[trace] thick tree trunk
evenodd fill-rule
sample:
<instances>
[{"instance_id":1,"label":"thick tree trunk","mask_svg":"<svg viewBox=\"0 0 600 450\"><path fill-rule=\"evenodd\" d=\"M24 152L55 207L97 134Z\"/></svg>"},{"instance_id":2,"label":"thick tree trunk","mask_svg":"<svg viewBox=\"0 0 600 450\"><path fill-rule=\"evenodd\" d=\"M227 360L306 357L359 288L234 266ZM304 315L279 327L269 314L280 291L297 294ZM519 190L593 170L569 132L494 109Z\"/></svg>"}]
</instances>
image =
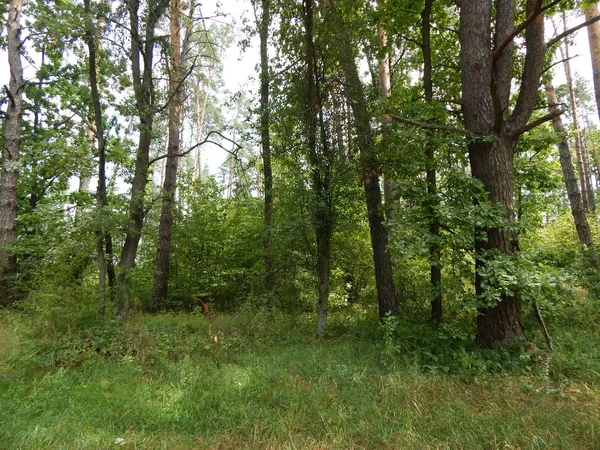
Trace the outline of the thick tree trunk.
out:
<instances>
[{"instance_id":1,"label":"thick tree trunk","mask_svg":"<svg viewBox=\"0 0 600 450\"><path fill-rule=\"evenodd\" d=\"M440 235L440 224L436 212L436 207L438 203L435 155L435 151L432 143L428 142L425 150L426 158L426 173L427 193L426 208L429 221L430 243L429 243L430 277L432 291L431 308L431 317L434 323L440 323L443 316L443 302L441 286L442 269L441 264L441 250L439 241ZM424 99L428 103L432 103L433 97L431 42L430 36L431 28L431 11L434 0L425 0L424 8L421 16L422 20L421 35L422 35L423 71Z\"/></svg>"},{"instance_id":2,"label":"thick tree trunk","mask_svg":"<svg viewBox=\"0 0 600 450\"><path fill-rule=\"evenodd\" d=\"M139 139L128 214L129 222L119 264L121 271L118 278L117 293L117 305L118 315L124 320L128 319L130 302L130 272L135 266L135 261L144 221L144 201L148 175L149 152L152 140L152 133L154 113L153 60L155 37L155 29L158 21L162 16L168 4L168 0L157 0L153 1L145 21L146 37L143 41L139 31L139 0L128 0L128 7L130 22L132 77L138 114L140 120ZM143 57L143 72L140 58Z\"/></svg>"},{"instance_id":3,"label":"thick tree trunk","mask_svg":"<svg viewBox=\"0 0 600 450\"><path fill-rule=\"evenodd\" d=\"M170 19L171 61L169 73L170 83L169 123L168 127L169 131L167 155L166 159L165 174L162 195L162 204L159 224L155 271L152 302L152 310L157 311L164 307L168 292L168 288L172 231L178 163L178 155L180 151L180 126L182 114L181 73L180 14L181 6L179 0L171 0Z\"/></svg>"},{"instance_id":4,"label":"thick tree trunk","mask_svg":"<svg viewBox=\"0 0 600 450\"><path fill-rule=\"evenodd\" d=\"M261 0L261 19L259 27L260 45L260 65L261 69L260 78L261 89L260 94L260 131L263 168L264 208L264 228L263 243L265 270L265 289L270 297L274 295L275 285L274 260L272 253L273 201L273 180L271 158L270 126L269 91L270 85L268 43L271 4L270 0Z\"/></svg>"},{"instance_id":5,"label":"thick tree trunk","mask_svg":"<svg viewBox=\"0 0 600 450\"><path fill-rule=\"evenodd\" d=\"M509 222L514 220L514 180L513 157L515 145L515 140L507 137L498 138L492 143L470 143L469 148L470 162L473 176L481 181L492 203L503 205L506 209L504 220ZM524 339L524 332L521 307L518 292L511 294L503 294L499 302L494 305L483 305L478 308L477 329L476 341L482 345L489 346L496 342L516 342ZM485 234L485 239L476 239L475 248L477 257L476 286L476 295L481 298L484 293L484 284L480 273L488 259L494 257L493 251L497 251L503 254L514 254L518 249L517 236L501 228L476 229L476 235Z\"/></svg>"},{"instance_id":6,"label":"thick tree trunk","mask_svg":"<svg viewBox=\"0 0 600 450\"><path fill-rule=\"evenodd\" d=\"M570 206L579 240L591 266L597 268L598 264L593 243L592 235L585 210L577 183L577 178L573 166L573 164L564 126L560 117L556 117L553 121L553 129L561 136L561 140L558 145L561 168ZM549 112L559 109L555 90L551 83L547 83L545 87L547 93L548 105Z\"/></svg>"},{"instance_id":7,"label":"thick tree trunk","mask_svg":"<svg viewBox=\"0 0 600 450\"><path fill-rule=\"evenodd\" d=\"M23 70L21 62L21 40L20 35L23 0L10 0L7 29L8 61L10 75L9 84L6 90L8 98L8 104L5 114L4 145L2 151L2 164L0 176L0 306L9 305L14 299L10 287L10 278L16 271L16 258L11 248L16 243L17 201L17 183L19 170L18 166L20 155L20 130L22 109L23 77Z\"/></svg>"},{"instance_id":8,"label":"thick tree trunk","mask_svg":"<svg viewBox=\"0 0 600 450\"><path fill-rule=\"evenodd\" d=\"M472 175L481 182L491 202L502 205L505 210L504 222L514 221L514 178L513 165L514 151L519 135L523 133L534 108L546 54L543 11L540 0L527 0L527 16L532 18L525 31L525 48L526 52L517 99L513 112L509 114L512 78L514 69L513 58L513 35L516 5L514 0L463 0L461 5L460 24L462 100L465 126L474 136L468 146ZM476 238L476 293L480 301L476 340L480 345L489 346L495 343L509 343L525 339L520 302L518 292L503 294L496 304L486 304L486 293L481 270L487 268L486 261L496 254L513 255L518 249L517 236L508 232L502 223L497 226L476 231L476 236L485 235L484 239Z\"/></svg>"},{"instance_id":9,"label":"thick tree trunk","mask_svg":"<svg viewBox=\"0 0 600 450\"><path fill-rule=\"evenodd\" d=\"M388 247L388 234L384 224L382 198L379 180L379 166L375 153L373 132L363 90L351 45L347 39L343 39L340 43L340 51L339 58L346 82L346 92L353 112L356 131L356 138L359 150L365 194L375 270L375 274L378 298L379 315L382 319L387 315L397 315L398 309L391 259Z\"/></svg>"}]
</instances>

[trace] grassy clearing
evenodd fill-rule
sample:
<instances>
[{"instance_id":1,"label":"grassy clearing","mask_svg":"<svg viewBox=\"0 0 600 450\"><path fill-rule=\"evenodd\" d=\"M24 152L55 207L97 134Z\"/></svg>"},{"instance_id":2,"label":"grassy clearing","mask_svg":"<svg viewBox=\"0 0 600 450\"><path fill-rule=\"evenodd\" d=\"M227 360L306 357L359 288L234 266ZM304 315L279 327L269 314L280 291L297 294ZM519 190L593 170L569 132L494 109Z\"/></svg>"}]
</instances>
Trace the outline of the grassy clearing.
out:
<instances>
[{"instance_id":1,"label":"grassy clearing","mask_svg":"<svg viewBox=\"0 0 600 450\"><path fill-rule=\"evenodd\" d=\"M33 323L11 312L0 315L0 447L8 449L227 449L248 448L349 449L353 448L428 449L600 449L600 394L597 356L600 340L590 329L580 337L586 341L583 347L575 335L566 331L556 338L558 351L552 358L537 350L512 355L494 371L489 354L464 349L433 354L434 342L429 349L415 349L404 329L396 330L391 353L386 347L383 330L370 321L334 319L330 338L318 342L312 336L312 324L307 316L296 317L255 314L220 315L210 328L204 316L167 314L156 316L139 316L124 330L111 324L80 330L59 330ZM442 354L454 355L457 364L449 364ZM117 438L125 439L123 445L114 444Z\"/></svg>"}]
</instances>

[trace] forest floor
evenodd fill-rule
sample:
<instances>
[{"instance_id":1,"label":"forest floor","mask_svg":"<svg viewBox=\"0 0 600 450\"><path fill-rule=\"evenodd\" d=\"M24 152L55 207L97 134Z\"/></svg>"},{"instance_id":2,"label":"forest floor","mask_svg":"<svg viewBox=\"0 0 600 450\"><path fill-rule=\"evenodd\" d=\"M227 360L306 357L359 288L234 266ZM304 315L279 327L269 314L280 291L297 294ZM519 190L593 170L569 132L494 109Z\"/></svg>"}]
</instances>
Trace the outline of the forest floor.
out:
<instances>
[{"instance_id":1,"label":"forest floor","mask_svg":"<svg viewBox=\"0 0 600 450\"><path fill-rule=\"evenodd\" d=\"M332 312L328 337L319 341L313 337L311 314L288 315L258 313L218 314L210 322L200 314L138 315L125 327L112 323L72 328L67 320L33 319L22 312L0 312L0 449L8 449L314 449L600 449L600 335L597 318L549 323L555 334L556 351L551 354L534 347L519 350L479 351L446 333L432 333L427 327L379 326L372 317L357 318L356 313Z\"/></svg>"}]
</instances>

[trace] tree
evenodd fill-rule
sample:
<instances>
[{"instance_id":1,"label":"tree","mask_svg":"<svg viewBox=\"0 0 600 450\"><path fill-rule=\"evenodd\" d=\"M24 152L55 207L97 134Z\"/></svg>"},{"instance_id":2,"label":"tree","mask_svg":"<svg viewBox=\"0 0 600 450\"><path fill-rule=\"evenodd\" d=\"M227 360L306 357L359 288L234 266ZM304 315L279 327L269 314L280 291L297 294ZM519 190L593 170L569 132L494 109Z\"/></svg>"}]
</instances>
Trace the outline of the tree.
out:
<instances>
[{"instance_id":1,"label":"tree","mask_svg":"<svg viewBox=\"0 0 600 450\"><path fill-rule=\"evenodd\" d=\"M600 118L600 22L592 22L587 28L592 67L595 96L597 111ZM599 15L598 6L597 2L590 2L584 9L586 21L590 21Z\"/></svg>"},{"instance_id":2,"label":"tree","mask_svg":"<svg viewBox=\"0 0 600 450\"><path fill-rule=\"evenodd\" d=\"M587 213L582 200L582 196L577 185L577 178L573 166L571 154L566 136L565 128L559 115L552 120L554 131L559 134L560 140L558 147L562 172L566 190L578 237L591 266L597 268L598 264L593 243L591 231L587 217ZM548 102L548 108L550 112L558 110L558 104L555 90L551 82L547 82L545 86Z\"/></svg>"},{"instance_id":3,"label":"tree","mask_svg":"<svg viewBox=\"0 0 600 450\"><path fill-rule=\"evenodd\" d=\"M181 30L180 15L181 4L179 0L171 0L170 7L170 38L169 97L168 140L164 181L162 192L162 205L159 223L158 240L156 256L156 269L154 277L154 283L152 301L152 310L156 311L162 307L167 297L169 276L169 269L176 184L177 180L178 158L180 151L180 141L182 110L182 86L183 80L182 75L180 31Z\"/></svg>"},{"instance_id":4,"label":"tree","mask_svg":"<svg viewBox=\"0 0 600 450\"><path fill-rule=\"evenodd\" d=\"M145 189L148 181L149 153L153 137L153 127L156 110L156 100L153 75L154 69L154 50L156 42L156 28L168 5L168 0L150 0L145 13L143 28L146 32L144 37L140 32L140 0L128 0L127 5L129 16L129 27L131 51L132 80L135 94L135 99L139 122L139 139L135 162L135 169L128 211L128 227L122 250L119 264L121 271L118 278L117 295L117 307L119 316L124 320L128 318L130 299L130 283L129 278L131 270L135 267L137 251L143 226L145 213L144 208Z\"/></svg>"},{"instance_id":5,"label":"tree","mask_svg":"<svg viewBox=\"0 0 600 450\"><path fill-rule=\"evenodd\" d=\"M494 7L493 0L464 0L461 5L460 24L462 99L465 128L471 135L468 147L472 175L480 181L490 201L504 207L504 221L493 226L477 227L475 244L476 256L476 293L481 302L478 309L476 341L481 345L488 346L498 342L515 342L525 339L520 298L517 285L510 290L503 290L498 297L490 298L484 277L491 260L506 255L514 255L518 249L518 237L511 226L514 221L514 152L519 136L529 129L528 122L534 108L546 53L543 9L541 0L528 0L526 9L525 58L516 104L512 110L510 105L511 85L514 69L514 38L516 6L512 0L499 0Z\"/></svg>"},{"instance_id":6,"label":"tree","mask_svg":"<svg viewBox=\"0 0 600 450\"><path fill-rule=\"evenodd\" d=\"M274 200L273 193L273 178L271 156L270 117L269 90L270 81L268 48L269 28L271 20L271 0L261 0L261 10L260 21L257 20L259 30L260 48L260 139L263 168L264 212L264 232L263 239L265 274L265 288L269 297L274 294L275 283L274 262L272 251L273 207Z\"/></svg>"},{"instance_id":7,"label":"tree","mask_svg":"<svg viewBox=\"0 0 600 450\"><path fill-rule=\"evenodd\" d=\"M0 176L0 305L7 305L13 300L9 277L16 272L16 259L12 249L16 241L17 209L17 183L18 179L21 137L20 133L24 83L21 59L21 21L23 6L23 0L10 0L7 27L8 59L10 76L9 85L4 87L8 98L8 106L4 113L5 119L4 141L2 152L2 164Z\"/></svg>"},{"instance_id":8,"label":"tree","mask_svg":"<svg viewBox=\"0 0 600 450\"><path fill-rule=\"evenodd\" d=\"M388 247L388 234L384 224L384 220L380 180L381 167L376 154L375 147L374 133L371 127L371 121L364 90L359 74L352 45L347 35L339 36L337 46L338 58L345 80L345 91L353 113L357 147L360 152L361 175L364 188L371 239L378 299L379 315L382 319L387 315L397 315L398 309L391 259ZM352 29L347 24L343 24L338 16L340 29L347 30ZM338 8L336 3L332 8Z\"/></svg>"},{"instance_id":9,"label":"tree","mask_svg":"<svg viewBox=\"0 0 600 450\"><path fill-rule=\"evenodd\" d=\"M331 179L332 147L327 137L323 114L323 100L321 95L320 80L317 67L317 60L314 37L314 5L313 0L304 0L305 51L306 71L306 103L307 143L314 199L313 217L317 246L317 262L316 266L318 291L317 312L317 325L316 330L317 336L322 337L325 332L328 308L331 248L331 241L333 230Z\"/></svg>"}]
</instances>

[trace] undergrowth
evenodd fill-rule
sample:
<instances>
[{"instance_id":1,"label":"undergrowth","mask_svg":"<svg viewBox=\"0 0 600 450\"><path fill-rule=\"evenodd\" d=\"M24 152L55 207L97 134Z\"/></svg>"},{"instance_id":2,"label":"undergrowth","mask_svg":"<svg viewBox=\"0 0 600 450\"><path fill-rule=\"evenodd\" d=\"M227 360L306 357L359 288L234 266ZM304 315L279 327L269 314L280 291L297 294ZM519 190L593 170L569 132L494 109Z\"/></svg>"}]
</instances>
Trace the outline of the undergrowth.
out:
<instances>
[{"instance_id":1,"label":"undergrowth","mask_svg":"<svg viewBox=\"0 0 600 450\"><path fill-rule=\"evenodd\" d=\"M449 322L437 328L406 318L390 318L379 326L373 312L341 310L331 315L327 339L314 339L312 315L249 310L233 314L217 314L209 319L199 311L187 314L134 315L126 325L112 320L100 321L80 311L49 316L26 310L0 313L0 447L10 449L84 449L128 448L159 449L236 448L401 448L405 449L508 448L600 448L600 390L600 332L592 301L580 297L558 315L547 317L557 350L549 354L538 332L531 332L527 346L484 350L474 347L468 329Z\"/></svg>"}]
</instances>

